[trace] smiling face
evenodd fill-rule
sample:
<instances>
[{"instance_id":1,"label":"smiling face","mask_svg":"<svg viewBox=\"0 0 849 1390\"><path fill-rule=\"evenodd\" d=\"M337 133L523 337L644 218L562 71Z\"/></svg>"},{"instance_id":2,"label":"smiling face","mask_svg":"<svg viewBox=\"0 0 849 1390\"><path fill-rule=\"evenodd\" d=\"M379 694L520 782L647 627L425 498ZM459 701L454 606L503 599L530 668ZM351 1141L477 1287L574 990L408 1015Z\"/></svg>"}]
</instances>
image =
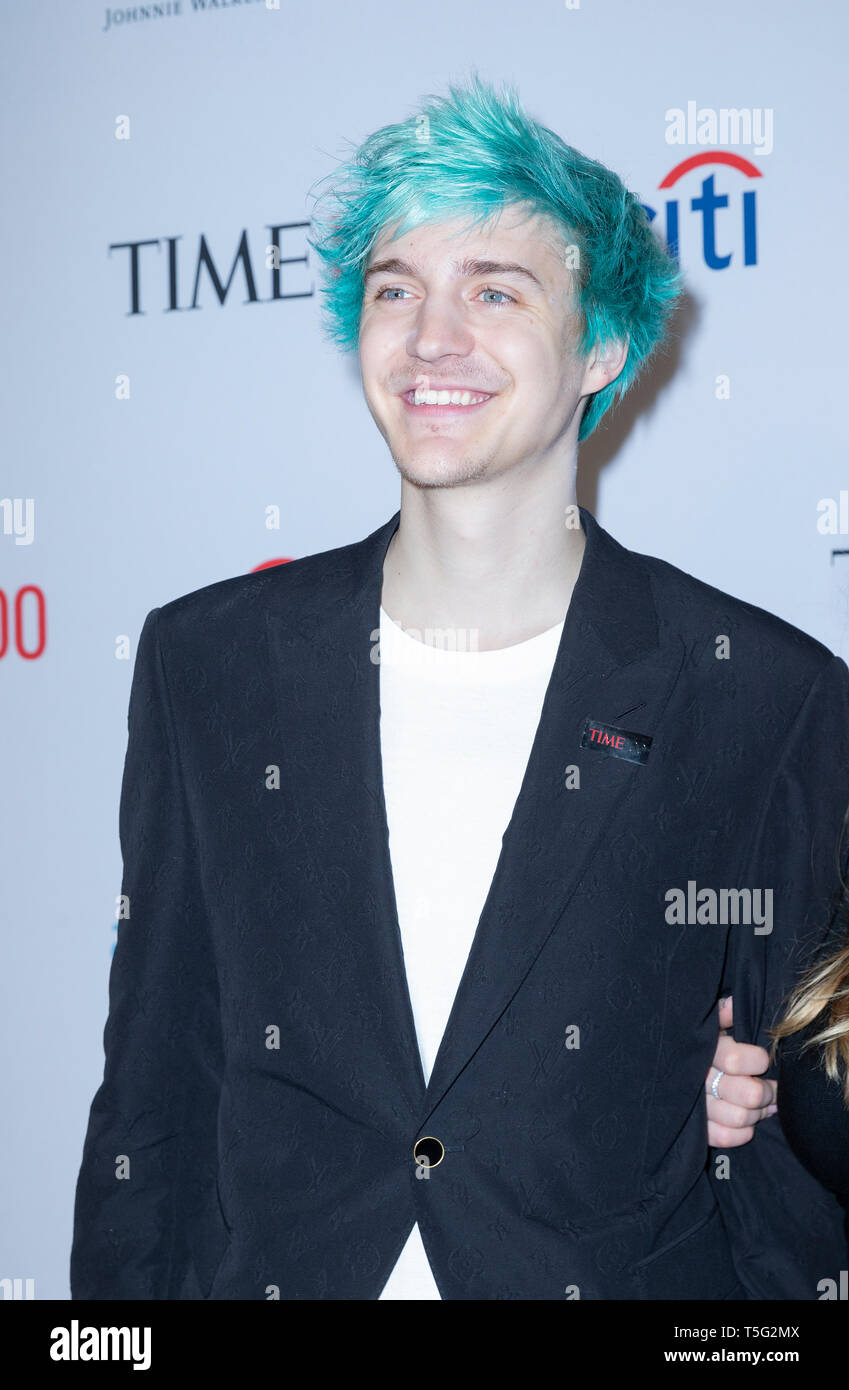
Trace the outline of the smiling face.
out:
<instances>
[{"instance_id":1,"label":"smiling face","mask_svg":"<svg viewBox=\"0 0 849 1390\"><path fill-rule=\"evenodd\" d=\"M607 383L617 372L577 357L582 325L565 244L550 219L511 206L484 229L460 220L421 226L392 241L390 228L376 242L367 267L359 336L360 368L367 404L403 478L421 487L445 487L499 477L507 471L573 451L578 436L581 397Z\"/></svg>"}]
</instances>

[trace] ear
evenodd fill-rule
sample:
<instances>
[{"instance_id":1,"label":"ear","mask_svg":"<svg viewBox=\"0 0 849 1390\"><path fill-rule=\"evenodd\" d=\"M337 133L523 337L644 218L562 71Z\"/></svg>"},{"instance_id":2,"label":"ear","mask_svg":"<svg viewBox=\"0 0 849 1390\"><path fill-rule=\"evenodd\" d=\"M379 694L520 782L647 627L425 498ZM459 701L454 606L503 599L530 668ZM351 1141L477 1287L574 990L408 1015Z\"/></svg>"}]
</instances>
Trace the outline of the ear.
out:
<instances>
[{"instance_id":1,"label":"ear","mask_svg":"<svg viewBox=\"0 0 849 1390\"><path fill-rule=\"evenodd\" d=\"M581 395L591 395L596 393L619 376L626 362L630 343L630 336L626 334L623 339L612 339L603 347L597 345L591 352L587 360L581 390Z\"/></svg>"}]
</instances>

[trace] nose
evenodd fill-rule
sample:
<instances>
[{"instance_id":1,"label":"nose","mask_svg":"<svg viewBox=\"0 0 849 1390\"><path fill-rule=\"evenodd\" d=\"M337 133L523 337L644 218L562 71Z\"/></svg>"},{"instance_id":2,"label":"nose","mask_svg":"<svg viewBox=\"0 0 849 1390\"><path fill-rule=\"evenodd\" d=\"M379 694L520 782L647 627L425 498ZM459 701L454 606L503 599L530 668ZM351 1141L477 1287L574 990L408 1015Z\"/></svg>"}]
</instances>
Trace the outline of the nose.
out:
<instances>
[{"instance_id":1,"label":"nose","mask_svg":"<svg viewBox=\"0 0 849 1390\"><path fill-rule=\"evenodd\" d=\"M428 294L417 309L415 322L408 336L406 347L409 355L420 360L433 361L445 356L456 357L465 357L473 351L475 343L474 336L462 315L462 308L449 290Z\"/></svg>"}]
</instances>

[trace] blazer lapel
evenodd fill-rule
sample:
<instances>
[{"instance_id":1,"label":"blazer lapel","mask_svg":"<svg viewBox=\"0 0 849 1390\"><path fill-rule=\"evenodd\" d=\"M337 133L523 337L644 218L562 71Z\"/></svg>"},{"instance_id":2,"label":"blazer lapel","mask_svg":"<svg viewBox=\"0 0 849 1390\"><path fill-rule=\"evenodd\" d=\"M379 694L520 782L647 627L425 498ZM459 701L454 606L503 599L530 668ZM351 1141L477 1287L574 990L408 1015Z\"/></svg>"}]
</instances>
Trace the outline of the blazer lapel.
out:
<instances>
[{"instance_id":1,"label":"blazer lapel","mask_svg":"<svg viewBox=\"0 0 849 1390\"><path fill-rule=\"evenodd\" d=\"M364 1103L391 1128L414 1125L426 1089L406 976L391 868L381 769L378 644L383 561L401 512L363 541L329 553L305 557L285 576L266 612L271 669L279 718L281 777L291 822L287 842L301 839L303 872L310 874L326 925L327 938L316 969L333 967L339 1010L356 1010L367 1022L357 1033L356 1070L367 1092Z\"/></svg>"},{"instance_id":2,"label":"blazer lapel","mask_svg":"<svg viewBox=\"0 0 849 1390\"><path fill-rule=\"evenodd\" d=\"M347 964L345 992L370 1001L376 1024L369 1032L370 1098L374 1110L387 1107L399 1119L391 1098L399 1093L420 1129L501 1016L566 910L568 902L602 844L604 830L645 773L644 767L580 748L586 718L654 735L685 658L684 644L675 639L662 649L648 575L634 555L616 542L584 508L579 509L587 543L543 704L530 757L429 1084L425 1085L405 969L392 873L381 766L378 644L383 563L401 512L360 543L333 552L302 559L266 613L290 811L297 821L334 940L333 949ZM581 790L566 788L566 768L580 768Z\"/></svg>"},{"instance_id":3,"label":"blazer lapel","mask_svg":"<svg viewBox=\"0 0 849 1390\"><path fill-rule=\"evenodd\" d=\"M648 772L648 767L580 747L587 719L646 734L656 740L662 714L686 658L684 643L674 638L665 650L659 643L658 622L648 577L637 557L616 542L584 508L579 509L587 540L522 785L502 841L501 853L427 1089L422 1126L501 1016L567 909L570 898L613 829L613 817ZM579 769L580 789L566 787L567 768ZM655 743L648 757L663 756Z\"/></svg>"}]
</instances>

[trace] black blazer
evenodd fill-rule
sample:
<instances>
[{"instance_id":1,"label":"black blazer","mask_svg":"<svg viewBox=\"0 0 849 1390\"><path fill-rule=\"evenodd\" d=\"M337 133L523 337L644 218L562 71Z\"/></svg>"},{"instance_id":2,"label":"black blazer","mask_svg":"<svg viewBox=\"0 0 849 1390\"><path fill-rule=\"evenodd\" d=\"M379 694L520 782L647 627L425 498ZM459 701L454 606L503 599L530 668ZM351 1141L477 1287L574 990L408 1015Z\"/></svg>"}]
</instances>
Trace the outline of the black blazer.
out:
<instances>
[{"instance_id":1,"label":"black blazer","mask_svg":"<svg viewBox=\"0 0 849 1390\"><path fill-rule=\"evenodd\" d=\"M404 971L390 860L380 761L378 634L383 559L400 514L360 542L211 585L149 612L138 641L119 820L129 914L120 924L111 972L104 1077L92 1103L77 1189L71 1269L72 1298L376 1300L416 1220L444 1300L818 1298L817 1281L837 1276L848 1260L840 1206L799 1164L773 1116L719 1168L707 1146L703 1083L716 1045L718 996L733 989L737 1038L761 1044L793 979L824 936L839 896L838 835L849 796L849 670L805 633L658 560L625 550L582 508L586 547L520 793L430 1081L425 1087ZM741 924L668 922L669 890L772 890L772 932ZM428 1171L412 1151L425 1135L444 1146L444 1159ZM599 723L645 737L596 736Z\"/></svg>"}]
</instances>

